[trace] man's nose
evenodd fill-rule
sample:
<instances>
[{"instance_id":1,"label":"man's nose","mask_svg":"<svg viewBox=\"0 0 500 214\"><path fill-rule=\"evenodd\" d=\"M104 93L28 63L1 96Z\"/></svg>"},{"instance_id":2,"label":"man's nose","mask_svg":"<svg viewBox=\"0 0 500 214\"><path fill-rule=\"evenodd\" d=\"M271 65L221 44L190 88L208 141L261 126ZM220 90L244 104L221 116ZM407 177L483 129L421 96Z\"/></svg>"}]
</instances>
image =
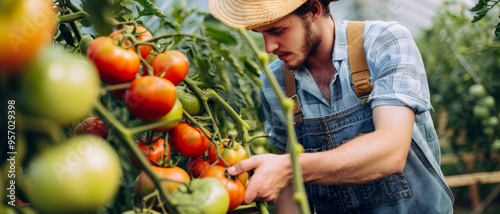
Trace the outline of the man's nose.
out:
<instances>
[{"instance_id":1,"label":"man's nose","mask_svg":"<svg viewBox=\"0 0 500 214\"><path fill-rule=\"evenodd\" d=\"M271 53L277 49L278 49L279 45L278 44L274 39L264 36L265 48L267 53Z\"/></svg>"}]
</instances>

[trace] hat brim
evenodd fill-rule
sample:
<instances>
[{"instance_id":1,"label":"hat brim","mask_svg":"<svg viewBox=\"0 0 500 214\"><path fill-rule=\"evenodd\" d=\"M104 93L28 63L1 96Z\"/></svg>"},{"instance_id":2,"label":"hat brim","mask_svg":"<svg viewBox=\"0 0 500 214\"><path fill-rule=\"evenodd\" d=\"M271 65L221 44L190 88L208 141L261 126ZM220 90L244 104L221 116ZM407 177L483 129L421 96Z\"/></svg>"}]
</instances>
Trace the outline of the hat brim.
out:
<instances>
[{"instance_id":1,"label":"hat brim","mask_svg":"<svg viewBox=\"0 0 500 214\"><path fill-rule=\"evenodd\" d=\"M252 29L273 23L281 19L285 16L291 13L302 5L307 0L258 0L260 1L252 0L209 0L209 9L212 15L224 24L235 28L242 27L246 29Z\"/></svg>"}]
</instances>

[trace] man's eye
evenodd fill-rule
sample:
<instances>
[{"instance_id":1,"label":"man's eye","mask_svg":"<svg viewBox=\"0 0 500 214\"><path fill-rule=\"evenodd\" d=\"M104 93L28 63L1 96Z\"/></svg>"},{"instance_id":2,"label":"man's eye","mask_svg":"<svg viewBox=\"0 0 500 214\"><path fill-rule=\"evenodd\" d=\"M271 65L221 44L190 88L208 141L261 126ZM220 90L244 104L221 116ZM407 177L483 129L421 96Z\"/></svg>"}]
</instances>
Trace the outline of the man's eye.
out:
<instances>
[{"instance_id":1,"label":"man's eye","mask_svg":"<svg viewBox=\"0 0 500 214\"><path fill-rule=\"evenodd\" d=\"M272 32L271 34L274 35L280 35L285 31L281 29L282 30L277 30Z\"/></svg>"}]
</instances>

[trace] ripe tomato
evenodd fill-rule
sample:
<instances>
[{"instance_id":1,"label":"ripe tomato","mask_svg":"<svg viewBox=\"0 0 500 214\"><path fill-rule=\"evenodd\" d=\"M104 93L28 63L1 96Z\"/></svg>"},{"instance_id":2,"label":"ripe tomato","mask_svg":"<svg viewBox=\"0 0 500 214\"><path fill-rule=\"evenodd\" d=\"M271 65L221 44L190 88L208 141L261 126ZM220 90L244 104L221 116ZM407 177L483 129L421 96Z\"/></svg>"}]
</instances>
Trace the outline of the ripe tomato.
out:
<instances>
[{"instance_id":1,"label":"ripe tomato","mask_svg":"<svg viewBox=\"0 0 500 214\"><path fill-rule=\"evenodd\" d=\"M233 210L243 203L245 192L245 188L241 181L235 177L231 177L231 176L227 174L225 167L214 165L205 171L199 178L213 177L217 179L226 189L228 191L230 200L229 211Z\"/></svg>"},{"instance_id":2,"label":"ripe tomato","mask_svg":"<svg viewBox=\"0 0 500 214\"><path fill-rule=\"evenodd\" d=\"M80 135L73 138L54 147L45 148L40 155L34 158L31 165L25 174L19 178L20 187L28 198L28 201L38 209L44 213L80 213L93 212L102 207L113 199L120 185L122 169L120 165L120 158L113 148L101 138L91 135Z\"/></svg>"},{"instance_id":3,"label":"ripe tomato","mask_svg":"<svg viewBox=\"0 0 500 214\"><path fill-rule=\"evenodd\" d=\"M142 76L132 81L130 86L125 93L125 103L131 114L142 120L156 120L166 115L173 107L177 99L176 88L169 80L160 77L152 76Z\"/></svg>"},{"instance_id":4,"label":"ripe tomato","mask_svg":"<svg viewBox=\"0 0 500 214\"><path fill-rule=\"evenodd\" d=\"M172 129L177 125L179 124L182 119L183 115L183 108L182 104L178 98L170 111L164 116L156 120L148 121L143 121L143 123L148 124L161 121L172 121L168 123L168 124L154 128L152 131L159 132L164 132L168 131Z\"/></svg>"},{"instance_id":5,"label":"ripe tomato","mask_svg":"<svg viewBox=\"0 0 500 214\"><path fill-rule=\"evenodd\" d=\"M179 213L196 213L219 214L223 214L227 213L229 205L229 195L224 186L215 178L209 177L194 179L186 186L181 186L171 194L175 205L180 205L177 206Z\"/></svg>"},{"instance_id":6,"label":"ripe tomato","mask_svg":"<svg viewBox=\"0 0 500 214\"><path fill-rule=\"evenodd\" d=\"M189 157L193 157L200 156L207 150L210 145L210 141L203 133L199 128L192 126L185 122L181 122L169 132L169 144L178 152L182 155Z\"/></svg>"},{"instance_id":7,"label":"ripe tomato","mask_svg":"<svg viewBox=\"0 0 500 214\"><path fill-rule=\"evenodd\" d=\"M163 180L160 182L162 187L167 193L171 193L184 183L190 182L190 178L185 170L177 166L165 167L151 166L154 172ZM154 192L156 188L153 182L149 176L145 171L142 171L135 181L134 186L134 190L137 197L142 198Z\"/></svg>"},{"instance_id":8,"label":"ripe tomato","mask_svg":"<svg viewBox=\"0 0 500 214\"><path fill-rule=\"evenodd\" d=\"M49 45L52 41L52 34L56 20L55 14L52 10L53 4L53 0L21 0L17 1L2 1L0 9L0 40L0 73L7 72L12 73L19 70L32 60L42 48Z\"/></svg>"},{"instance_id":9,"label":"ripe tomato","mask_svg":"<svg viewBox=\"0 0 500 214\"><path fill-rule=\"evenodd\" d=\"M188 174L194 178L198 178L206 169L210 168L210 164L203 156L200 156L196 157L190 157L188 160L187 166L187 170Z\"/></svg>"},{"instance_id":10,"label":"ripe tomato","mask_svg":"<svg viewBox=\"0 0 500 214\"><path fill-rule=\"evenodd\" d=\"M153 68L153 72L155 76L161 76L171 81L175 86L181 83L187 75L189 70L189 62L187 57L181 52L177 50L168 50L155 56L150 64Z\"/></svg>"},{"instance_id":11,"label":"ripe tomato","mask_svg":"<svg viewBox=\"0 0 500 214\"><path fill-rule=\"evenodd\" d=\"M191 93L185 92L182 90L177 90L177 96L180 100L183 106L184 111L185 111L191 116L197 116L201 114L202 112L202 104L199 98L195 95Z\"/></svg>"},{"instance_id":12,"label":"ripe tomato","mask_svg":"<svg viewBox=\"0 0 500 214\"><path fill-rule=\"evenodd\" d=\"M152 34L145 28L142 26L138 25L134 30L134 26L127 26L124 28L119 29L112 32L109 36L111 38L115 41L115 43L123 42L123 45L127 46L131 46L133 42L129 39L124 40L124 34L134 32L134 35L138 41L145 41L153 38ZM145 60L148 57L153 50L153 47L149 45L140 45L138 46L140 54ZM132 51L137 52L136 51L135 47L132 47Z\"/></svg>"},{"instance_id":13,"label":"ripe tomato","mask_svg":"<svg viewBox=\"0 0 500 214\"><path fill-rule=\"evenodd\" d=\"M149 161L150 164L154 166L161 166L166 163L170 160L170 148L168 144L165 144L165 140L162 138L154 135L150 143L147 138L144 138L138 141L137 140L137 145L142 152ZM136 166L138 169L142 169L137 159L129 151L129 157L134 166Z\"/></svg>"},{"instance_id":14,"label":"ripe tomato","mask_svg":"<svg viewBox=\"0 0 500 214\"><path fill-rule=\"evenodd\" d=\"M107 139L109 133L109 129L105 122L99 117L95 116L93 116L85 119L81 122L75 126L75 128L74 133L79 135L82 134L89 134L94 135L100 137L105 140Z\"/></svg>"},{"instance_id":15,"label":"ripe tomato","mask_svg":"<svg viewBox=\"0 0 500 214\"><path fill-rule=\"evenodd\" d=\"M85 58L56 48L45 48L32 63L28 65L23 75L21 75L21 86L20 95L21 107L25 113L50 118L64 125L68 125L74 120L81 118L91 110L99 95L100 83L97 71L93 64L88 62Z\"/></svg>"},{"instance_id":16,"label":"ripe tomato","mask_svg":"<svg viewBox=\"0 0 500 214\"><path fill-rule=\"evenodd\" d=\"M208 154L208 158L211 165L218 160L220 161L216 164L222 166L226 166L226 162L230 166L234 165L240 161L248 158L248 154L245 148L240 144L236 141L232 141L231 139L225 138L226 139L221 139L221 143L217 145L220 155L223 160L219 160L217 153L216 147L212 144L210 147Z\"/></svg>"},{"instance_id":17,"label":"ripe tomato","mask_svg":"<svg viewBox=\"0 0 500 214\"><path fill-rule=\"evenodd\" d=\"M98 69L101 80L103 82L110 85L124 83L134 80L140 68L140 60L138 54L131 49L125 49L113 43L112 39L108 37L98 37L90 43L87 49L87 57L92 60Z\"/></svg>"}]
</instances>

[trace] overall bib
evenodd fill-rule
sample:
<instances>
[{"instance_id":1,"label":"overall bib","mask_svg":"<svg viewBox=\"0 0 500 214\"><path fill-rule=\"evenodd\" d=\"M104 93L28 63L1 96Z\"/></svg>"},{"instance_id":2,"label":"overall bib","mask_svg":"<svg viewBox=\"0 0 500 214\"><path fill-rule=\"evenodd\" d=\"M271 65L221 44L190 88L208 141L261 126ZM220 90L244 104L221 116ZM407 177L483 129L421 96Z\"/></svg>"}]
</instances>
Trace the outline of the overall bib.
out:
<instances>
[{"instance_id":1,"label":"overall bib","mask_svg":"<svg viewBox=\"0 0 500 214\"><path fill-rule=\"evenodd\" d=\"M338 185L330 186L306 183L305 186L312 209L317 213L398 213L450 213L449 209L452 205L453 197L449 189L445 184L441 171L435 171L436 164L435 155L439 155L439 148L429 148L429 145L438 145L435 131L432 124L425 124L432 120L425 120L431 115L427 112L417 115L415 125L431 125L425 138L430 142L412 142L405 167L402 173L389 176L374 182L361 185ZM374 125L372 119L372 110L369 104L362 105L351 87L349 73L337 73L334 80L332 102L333 114L317 118L306 118L300 123L296 123L295 128L298 141L304 148L304 152L319 152L333 149L364 133L374 132ZM422 146L432 153L423 152ZM422 134L415 131L414 126L414 134ZM428 194L430 192L438 194Z\"/></svg>"}]
</instances>

